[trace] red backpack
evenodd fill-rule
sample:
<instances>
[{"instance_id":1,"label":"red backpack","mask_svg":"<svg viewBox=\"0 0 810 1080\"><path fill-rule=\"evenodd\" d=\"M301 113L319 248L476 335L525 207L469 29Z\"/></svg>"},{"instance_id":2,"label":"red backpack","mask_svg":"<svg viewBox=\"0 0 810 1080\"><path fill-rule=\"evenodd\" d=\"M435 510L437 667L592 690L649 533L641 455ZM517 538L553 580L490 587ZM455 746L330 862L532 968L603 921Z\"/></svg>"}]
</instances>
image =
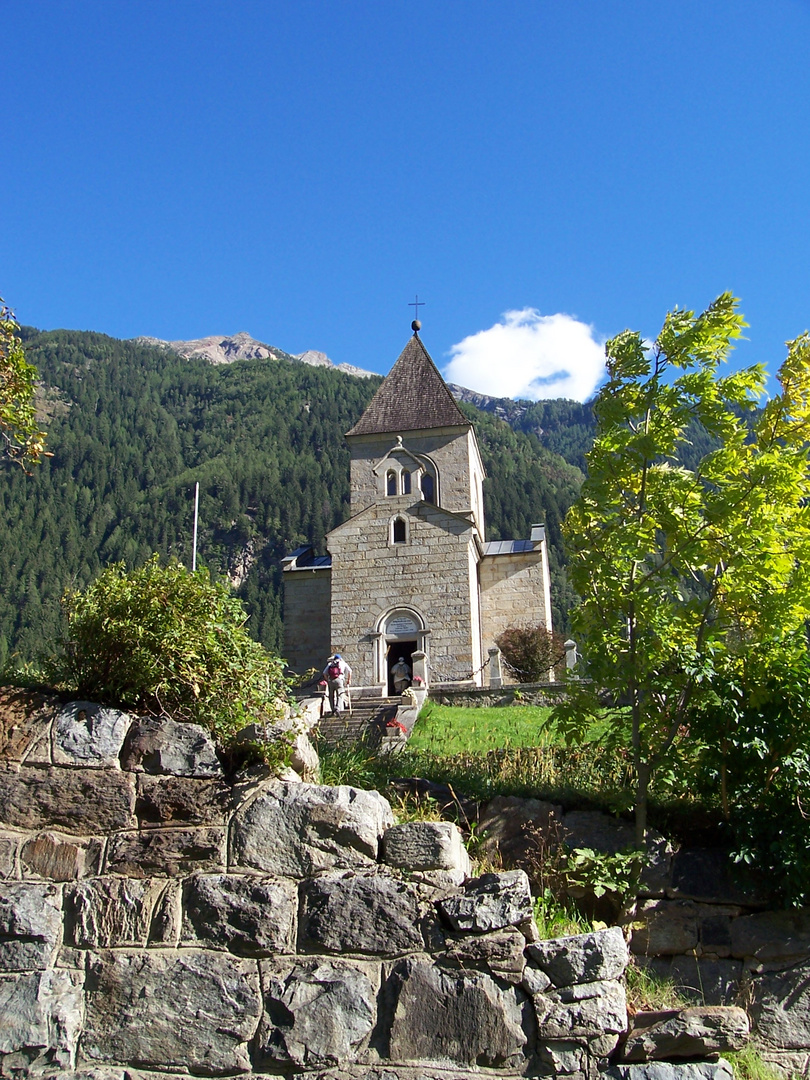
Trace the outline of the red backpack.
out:
<instances>
[{"instance_id":1,"label":"red backpack","mask_svg":"<svg viewBox=\"0 0 810 1080\"><path fill-rule=\"evenodd\" d=\"M338 662L332 662L327 669L327 678L334 681L340 678L342 674L342 670Z\"/></svg>"}]
</instances>

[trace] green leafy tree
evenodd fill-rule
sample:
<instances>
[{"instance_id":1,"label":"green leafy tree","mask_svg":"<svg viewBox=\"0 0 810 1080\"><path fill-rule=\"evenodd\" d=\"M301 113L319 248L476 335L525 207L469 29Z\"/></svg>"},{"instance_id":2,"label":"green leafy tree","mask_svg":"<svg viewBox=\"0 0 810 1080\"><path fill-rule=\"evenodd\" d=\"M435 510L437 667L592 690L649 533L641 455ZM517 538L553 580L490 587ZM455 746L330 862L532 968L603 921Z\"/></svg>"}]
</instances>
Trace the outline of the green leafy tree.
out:
<instances>
[{"instance_id":1,"label":"green leafy tree","mask_svg":"<svg viewBox=\"0 0 810 1080\"><path fill-rule=\"evenodd\" d=\"M791 634L810 614L810 481L807 438L810 433L810 337L806 334L793 342L779 376L782 392L757 413L756 404L765 387L761 365L721 376L718 369L745 325L732 295L724 293L700 315L678 309L668 314L661 333L650 349L639 334L627 330L606 344L608 379L594 406L598 433L588 457L589 475L565 522L572 584L582 599L571 620L593 683L575 691L556 719L572 739L600 706L599 690L611 698L609 737L632 744L637 842L644 842L650 781L688 740L690 717L712 693L712 678L725 659L757 643ZM695 422L708 434L705 449L691 469L677 463Z\"/></svg>"},{"instance_id":2,"label":"green leafy tree","mask_svg":"<svg viewBox=\"0 0 810 1080\"><path fill-rule=\"evenodd\" d=\"M45 433L39 430L34 403L36 368L27 362L18 332L19 327L13 314L0 298L0 454L19 463L24 469L39 462L44 452Z\"/></svg>"},{"instance_id":3,"label":"green leafy tree","mask_svg":"<svg viewBox=\"0 0 810 1080\"><path fill-rule=\"evenodd\" d=\"M239 601L227 584L211 581L208 570L189 571L176 562L163 567L155 555L145 565L128 573L121 562L105 569L86 590L68 593L65 600L68 628L62 654L48 665L47 672L57 684L91 700L157 713L167 712L176 718L205 724L224 743L249 721L269 722L281 716L288 696L282 661L268 653L245 629L246 616Z\"/></svg>"},{"instance_id":4,"label":"green leafy tree","mask_svg":"<svg viewBox=\"0 0 810 1080\"><path fill-rule=\"evenodd\" d=\"M547 680L551 671L565 659L565 637L547 629L544 624L507 627L495 641L498 646L508 667L520 683L533 683Z\"/></svg>"}]
</instances>

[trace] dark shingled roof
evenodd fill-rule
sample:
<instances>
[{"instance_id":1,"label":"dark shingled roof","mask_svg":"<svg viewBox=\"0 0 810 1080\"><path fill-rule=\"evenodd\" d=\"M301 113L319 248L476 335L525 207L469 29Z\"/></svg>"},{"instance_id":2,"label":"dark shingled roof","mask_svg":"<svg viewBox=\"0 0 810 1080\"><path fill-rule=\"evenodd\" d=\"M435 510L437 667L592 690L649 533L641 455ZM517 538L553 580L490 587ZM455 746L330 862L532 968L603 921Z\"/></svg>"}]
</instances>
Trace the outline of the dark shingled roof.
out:
<instances>
[{"instance_id":1,"label":"dark shingled roof","mask_svg":"<svg viewBox=\"0 0 810 1080\"><path fill-rule=\"evenodd\" d=\"M470 426L470 423L460 410L418 335L414 333L385 380L358 422L347 434L354 435L389 433L446 427Z\"/></svg>"}]
</instances>

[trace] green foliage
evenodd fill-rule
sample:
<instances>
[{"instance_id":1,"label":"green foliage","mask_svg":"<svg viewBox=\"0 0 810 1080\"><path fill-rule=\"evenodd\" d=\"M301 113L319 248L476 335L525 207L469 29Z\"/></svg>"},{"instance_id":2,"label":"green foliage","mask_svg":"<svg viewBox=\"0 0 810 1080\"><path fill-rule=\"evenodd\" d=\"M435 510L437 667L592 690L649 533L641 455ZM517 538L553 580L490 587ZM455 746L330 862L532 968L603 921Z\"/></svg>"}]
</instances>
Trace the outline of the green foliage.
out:
<instances>
[{"instance_id":1,"label":"green foliage","mask_svg":"<svg viewBox=\"0 0 810 1080\"><path fill-rule=\"evenodd\" d=\"M777 647L753 648L739 658L728 662L722 676L715 682L715 698L692 720L693 735L705 741L701 780L707 789L719 789L724 816L732 823L739 862L764 870L770 884L787 903L798 905L810 903L810 861L807 856L808 818L810 814L810 659L803 633Z\"/></svg>"},{"instance_id":2,"label":"green foliage","mask_svg":"<svg viewBox=\"0 0 810 1080\"><path fill-rule=\"evenodd\" d=\"M38 463L44 453L45 433L39 430L35 406L36 368L27 362L19 335L19 327L13 314L0 299L0 453L8 459L21 465L25 469Z\"/></svg>"},{"instance_id":3,"label":"green foliage","mask_svg":"<svg viewBox=\"0 0 810 1080\"><path fill-rule=\"evenodd\" d=\"M784 1080L784 1073L768 1065L763 1059L760 1051L754 1044L749 1042L742 1050L731 1052L727 1052L723 1055L731 1065L735 1080Z\"/></svg>"},{"instance_id":4,"label":"green foliage","mask_svg":"<svg viewBox=\"0 0 810 1080\"><path fill-rule=\"evenodd\" d=\"M429 702L421 712L408 745L410 749L432 751L445 755L462 752L473 754L509 747L534 747L549 740L546 725L551 712L550 708L529 706L478 708L444 706Z\"/></svg>"},{"instance_id":5,"label":"green foliage","mask_svg":"<svg viewBox=\"0 0 810 1080\"><path fill-rule=\"evenodd\" d=\"M532 683L548 681L550 671L563 662L565 655L565 639L562 635L549 630L543 624L509 627L495 640L511 673L522 683Z\"/></svg>"},{"instance_id":6,"label":"green foliage","mask_svg":"<svg viewBox=\"0 0 810 1080\"><path fill-rule=\"evenodd\" d=\"M650 1012L681 1009L695 1003L682 995L672 979L659 976L649 967L642 964L632 956L625 972L627 1003L629 1012L650 1011Z\"/></svg>"},{"instance_id":7,"label":"green foliage","mask_svg":"<svg viewBox=\"0 0 810 1080\"><path fill-rule=\"evenodd\" d=\"M644 862L643 854L637 850L616 852L609 854L588 848L575 848L566 856L563 870L568 890L574 896L590 893L597 898L609 895L620 902L636 895L640 876Z\"/></svg>"},{"instance_id":8,"label":"green foliage","mask_svg":"<svg viewBox=\"0 0 810 1080\"><path fill-rule=\"evenodd\" d=\"M649 786L656 771L671 768L680 743L688 741L690 715L712 696L712 677L725 656L794 630L810 615L810 478L807 461L807 437L810 420L810 338L806 335L792 343L779 377L783 391L754 419L756 401L763 389L765 375L760 365L720 377L718 369L744 325L731 295L723 294L701 315L679 310L669 313L657 341L648 349L640 334L626 331L607 344L609 380L596 401L597 436L588 458L588 477L566 521L572 584L583 600L571 619L593 683L575 685L566 705L557 711L557 722L573 740L602 703L593 688L610 693L614 707L614 744L629 729L635 792L637 843L643 842ZM707 434L706 451L690 469L677 461L696 424Z\"/></svg>"},{"instance_id":9,"label":"green foliage","mask_svg":"<svg viewBox=\"0 0 810 1080\"><path fill-rule=\"evenodd\" d=\"M227 585L212 582L206 569L191 573L177 563L162 567L156 555L138 570L127 573L122 563L108 567L85 591L74 591L66 595L67 635L61 655L50 663L50 672L58 685L94 701L158 713L166 711L176 718L207 725L223 744L249 721L265 723L281 717L286 699L283 662L271 656L246 633L243 607Z\"/></svg>"},{"instance_id":10,"label":"green foliage","mask_svg":"<svg viewBox=\"0 0 810 1080\"><path fill-rule=\"evenodd\" d=\"M541 939L550 939L589 933L593 928L592 923L581 915L570 901L560 900L551 888L546 887L542 893L535 898L533 908L534 916Z\"/></svg>"}]
</instances>

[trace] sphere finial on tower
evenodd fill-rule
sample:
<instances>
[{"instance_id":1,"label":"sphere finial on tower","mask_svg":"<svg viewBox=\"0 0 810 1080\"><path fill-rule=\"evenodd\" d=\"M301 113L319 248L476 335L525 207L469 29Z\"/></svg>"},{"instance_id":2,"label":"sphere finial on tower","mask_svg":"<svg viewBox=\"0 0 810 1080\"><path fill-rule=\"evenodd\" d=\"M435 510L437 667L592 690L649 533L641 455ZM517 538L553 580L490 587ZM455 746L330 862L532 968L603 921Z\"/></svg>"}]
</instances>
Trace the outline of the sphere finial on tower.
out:
<instances>
[{"instance_id":1,"label":"sphere finial on tower","mask_svg":"<svg viewBox=\"0 0 810 1080\"><path fill-rule=\"evenodd\" d=\"M418 309L420 306L424 306L425 302L420 302L418 299L418 294L416 294L414 302L410 302L408 306L414 306L415 310L415 317L411 325L412 330L416 333L421 329L421 323L418 317Z\"/></svg>"},{"instance_id":2,"label":"sphere finial on tower","mask_svg":"<svg viewBox=\"0 0 810 1080\"><path fill-rule=\"evenodd\" d=\"M416 319L412 321L411 326L412 330L416 333L421 329L421 322Z\"/></svg>"}]
</instances>

